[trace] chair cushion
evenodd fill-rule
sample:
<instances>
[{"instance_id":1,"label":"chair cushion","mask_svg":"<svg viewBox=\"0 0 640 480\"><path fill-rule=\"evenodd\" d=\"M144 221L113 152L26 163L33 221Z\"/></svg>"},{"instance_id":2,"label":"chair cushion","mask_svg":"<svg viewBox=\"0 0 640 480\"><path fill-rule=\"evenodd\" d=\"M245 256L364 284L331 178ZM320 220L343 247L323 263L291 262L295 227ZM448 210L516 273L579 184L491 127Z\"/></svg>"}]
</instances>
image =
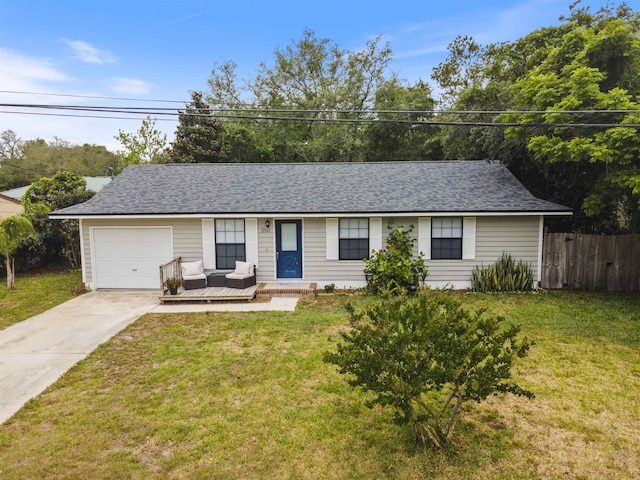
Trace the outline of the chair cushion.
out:
<instances>
[{"instance_id":1,"label":"chair cushion","mask_svg":"<svg viewBox=\"0 0 640 480\"><path fill-rule=\"evenodd\" d=\"M245 275L249 276L253 275L253 264L248 262L236 261L235 266L235 270L232 274L241 275Z\"/></svg>"},{"instance_id":2,"label":"chair cushion","mask_svg":"<svg viewBox=\"0 0 640 480\"><path fill-rule=\"evenodd\" d=\"M225 274L225 278L230 279L235 279L240 280L253 277L253 273L247 274L238 274L234 272L226 275Z\"/></svg>"},{"instance_id":3,"label":"chair cushion","mask_svg":"<svg viewBox=\"0 0 640 480\"><path fill-rule=\"evenodd\" d=\"M182 275L184 279L187 275L188 276L196 275L204 273L203 261L196 261L194 262L185 262L181 263Z\"/></svg>"},{"instance_id":4,"label":"chair cushion","mask_svg":"<svg viewBox=\"0 0 640 480\"><path fill-rule=\"evenodd\" d=\"M189 275L184 275L183 273L183 280L187 281L188 280L196 280L205 279L206 281L207 277L206 274L202 273L197 273L199 274Z\"/></svg>"}]
</instances>

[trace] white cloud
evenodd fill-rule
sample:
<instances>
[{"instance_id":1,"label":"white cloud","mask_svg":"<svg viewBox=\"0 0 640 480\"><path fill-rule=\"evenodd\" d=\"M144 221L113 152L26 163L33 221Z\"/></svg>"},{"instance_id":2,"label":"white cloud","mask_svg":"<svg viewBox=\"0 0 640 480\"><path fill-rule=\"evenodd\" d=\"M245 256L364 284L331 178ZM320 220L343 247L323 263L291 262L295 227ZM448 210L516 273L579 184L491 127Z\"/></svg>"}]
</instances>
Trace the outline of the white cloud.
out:
<instances>
[{"instance_id":1,"label":"white cloud","mask_svg":"<svg viewBox=\"0 0 640 480\"><path fill-rule=\"evenodd\" d=\"M137 79L124 77L115 77L111 79L112 83L110 89L114 92L122 94L139 95L144 95L149 93L152 85L145 81Z\"/></svg>"},{"instance_id":2,"label":"white cloud","mask_svg":"<svg viewBox=\"0 0 640 480\"><path fill-rule=\"evenodd\" d=\"M0 47L0 90L36 91L49 90L47 83L60 82L67 82L74 79L61 71L52 60L43 58L30 57L13 50Z\"/></svg>"},{"instance_id":3,"label":"white cloud","mask_svg":"<svg viewBox=\"0 0 640 480\"><path fill-rule=\"evenodd\" d=\"M110 52L103 50L101 50L84 41L74 41L63 39L63 42L72 49L74 57L85 63L98 64L113 63L117 63L116 57Z\"/></svg>"}]
</instances>

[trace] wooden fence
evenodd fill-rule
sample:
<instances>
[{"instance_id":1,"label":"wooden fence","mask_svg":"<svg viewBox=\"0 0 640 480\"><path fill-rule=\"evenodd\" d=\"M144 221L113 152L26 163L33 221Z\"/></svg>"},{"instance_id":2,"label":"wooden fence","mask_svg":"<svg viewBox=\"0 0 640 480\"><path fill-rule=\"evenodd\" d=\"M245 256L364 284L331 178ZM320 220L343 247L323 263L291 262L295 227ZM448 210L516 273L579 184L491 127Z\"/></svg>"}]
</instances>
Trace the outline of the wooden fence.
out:
<instances>
[{"instance_id":1,"label":"wooden fence","mask_svg":"<svg viewBox=\"0 0 640 480\"><path fill-rule=\"evenodd\" d=\"M621 235L615 236L559 233L545 233L544 240L541 283L543 288L569 288L623 292L628 291L640 291L640 235Z\"/></svg>"}]
</instances>

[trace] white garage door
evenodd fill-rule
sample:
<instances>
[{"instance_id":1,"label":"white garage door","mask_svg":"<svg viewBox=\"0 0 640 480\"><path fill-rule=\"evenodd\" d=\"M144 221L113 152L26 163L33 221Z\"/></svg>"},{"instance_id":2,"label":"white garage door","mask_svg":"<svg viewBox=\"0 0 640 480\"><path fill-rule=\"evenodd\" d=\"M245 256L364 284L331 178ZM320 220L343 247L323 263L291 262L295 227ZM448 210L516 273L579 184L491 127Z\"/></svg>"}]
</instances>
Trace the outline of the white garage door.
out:
<instances>
[{"instance_id":1,"label":"white garage door","mask_svg":"<svg viewBox=\"0 0 640 480\"><path fill-rule=\"evenodd\" d=\"M110 228L93 228L94 274L95 288L160 288L159 266L172 260L172 235L170 227L134 228Z\"/></svg>"}]
</instances>

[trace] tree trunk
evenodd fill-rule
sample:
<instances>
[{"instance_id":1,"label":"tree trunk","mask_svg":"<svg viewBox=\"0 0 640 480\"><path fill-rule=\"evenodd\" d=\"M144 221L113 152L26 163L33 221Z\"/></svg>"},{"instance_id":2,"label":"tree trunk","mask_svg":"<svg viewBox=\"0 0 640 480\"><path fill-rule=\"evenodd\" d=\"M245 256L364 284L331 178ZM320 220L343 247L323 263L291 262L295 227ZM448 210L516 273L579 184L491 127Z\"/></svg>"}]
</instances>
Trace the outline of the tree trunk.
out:
<instances>
[{"instance_id":1,"label":"tree trunk","mask_svg":"<svg viewBox=\"0 0 640 480\"><path fill-rule=\"evenodd\" d=\"M9 290L13 289L15 284L14 279L14 267L15 267L14 263L14 259L10 258L6 255L5 260L7 272L7 286Z\"/></svg>"}]
</instances>

